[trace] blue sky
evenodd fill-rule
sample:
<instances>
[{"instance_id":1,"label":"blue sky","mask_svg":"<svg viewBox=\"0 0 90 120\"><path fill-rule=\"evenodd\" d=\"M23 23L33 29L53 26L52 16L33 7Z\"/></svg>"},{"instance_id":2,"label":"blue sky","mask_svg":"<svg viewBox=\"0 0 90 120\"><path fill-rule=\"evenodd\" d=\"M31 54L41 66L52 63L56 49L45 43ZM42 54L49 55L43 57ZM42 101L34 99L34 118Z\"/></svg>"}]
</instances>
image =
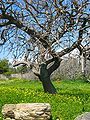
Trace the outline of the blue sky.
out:
<instances>
[{"instance_id":1,"label":"blue sky","mask_svg":"<svg viewBox=\"0 0 90 120\"><path fill-rule=\"evenodd\" d=\"M14 59L12 58L10 53L7 52L9 51L3 51L1 52L0 53L0 59L8 59L10 62Z\"/></svg>"}]
</instances>

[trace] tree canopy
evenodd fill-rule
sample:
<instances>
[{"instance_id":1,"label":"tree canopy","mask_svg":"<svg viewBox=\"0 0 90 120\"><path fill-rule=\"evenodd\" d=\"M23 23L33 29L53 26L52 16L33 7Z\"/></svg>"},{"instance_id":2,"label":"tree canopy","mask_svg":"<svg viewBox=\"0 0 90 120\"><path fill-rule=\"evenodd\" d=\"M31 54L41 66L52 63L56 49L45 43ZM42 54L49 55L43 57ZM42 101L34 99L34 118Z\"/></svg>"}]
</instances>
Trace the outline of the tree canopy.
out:
<instances>
[{"instance_id":1,"label":"tree canopy","mask_svg":"<svg viewBox=\"0 0 90 120\"><path fill-rule=\"evenodd\" d=\"M62 0L47 0L49 1L41 0L42 1L36 0L28 0L30 1L25 0L19 1L21 0L1 0L0 5L0 14L1 40L0 45L9 43L9 46L6 47L10 50L14 51L14 54L20 55L22 53L27 51L32 52L32 55L34 59L39 53L39 56L41 52L39 48L44 48L44 50L42 50L43 53L46 52L52 56L54 57L55 56L59 55L60 57L74 49L80 45L83 40L88 39L88 33L90 25L89 26L90 20L89 1L89 0ZM54 52L58 49L61 51L58 54ZM15 54L15 49L17 52Z\"/></svg>"}]
</instances>

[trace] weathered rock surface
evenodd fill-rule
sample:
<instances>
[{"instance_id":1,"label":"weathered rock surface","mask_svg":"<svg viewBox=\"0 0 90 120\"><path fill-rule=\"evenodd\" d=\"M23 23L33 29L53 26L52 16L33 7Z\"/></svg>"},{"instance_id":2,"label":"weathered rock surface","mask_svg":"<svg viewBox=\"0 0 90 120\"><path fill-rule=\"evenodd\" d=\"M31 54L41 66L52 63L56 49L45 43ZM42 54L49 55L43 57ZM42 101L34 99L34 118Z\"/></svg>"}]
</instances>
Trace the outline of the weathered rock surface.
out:
<instances>
[{"instance_id":1,"label":"weathered rock surface","mask_svg":"<svg viewBox=\"0 0 90 120\"><path fill-rule=\"evenodd\" d=\"M20 104L7 104L3 106L2 111L3 116L3 120L51 120L51 109L50 104L46 103L28 103L24 104L26 103L22 103Z\"/></svg>"},{"instance_id":2,"label":"weathered rock surface","mask_svg":"<svg viewBox=\"0 0 90 120\"><path fill-rule=\"evenodd\" d=\"M75 118L75 120L90 120L90 112L86 112L82 114Z\"/></svg>"}]
</instances>

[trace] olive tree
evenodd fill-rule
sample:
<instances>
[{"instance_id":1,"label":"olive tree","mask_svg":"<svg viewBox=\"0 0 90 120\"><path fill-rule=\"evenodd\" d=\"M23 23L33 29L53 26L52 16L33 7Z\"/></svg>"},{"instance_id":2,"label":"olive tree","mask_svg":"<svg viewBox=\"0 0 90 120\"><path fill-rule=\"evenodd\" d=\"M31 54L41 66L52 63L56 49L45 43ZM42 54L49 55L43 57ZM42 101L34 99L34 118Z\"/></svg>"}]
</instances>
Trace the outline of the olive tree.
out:
<instances>
[{"instance_id":1,"label":"olive tree","mask_svg":"<svg viewBox=\"0 0 90 120\"><path fill-rule=\"evenodd\" d=\"M42 83L45 92L52 93L50 94L55 94L56 90L52 83L50 79L51 74L59 67L62 60L63 60L63 56L64 56L72 51L77 48L82 44L84 40L88 38L88 34L86 37L86 34L90 26L90 17L89 4L90 4L89 0L1 0L0 3L0 30L1 34L0 41L1 48L3 45L3 48L13 53L15 57L19 57L24 56L24 59L19 61L15 61L14 66L22 64L29 66L32 70L38 77Z\"/></svg>"}]
</instances>

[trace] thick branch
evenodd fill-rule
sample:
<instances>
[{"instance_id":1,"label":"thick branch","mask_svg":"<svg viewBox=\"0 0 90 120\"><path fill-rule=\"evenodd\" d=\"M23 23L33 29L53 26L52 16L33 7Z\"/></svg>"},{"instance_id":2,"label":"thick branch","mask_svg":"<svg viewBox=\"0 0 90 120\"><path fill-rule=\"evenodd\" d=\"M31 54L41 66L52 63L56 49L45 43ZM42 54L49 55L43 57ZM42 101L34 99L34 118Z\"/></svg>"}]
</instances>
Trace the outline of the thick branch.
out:
<instances>
[{"instance_id":1,"label":"thick branch","mask_svg":"<svg viewBox=\"0 0 90 120\"><path fill-rule=\"evenodd\" d=\"M52 58L48 60L46 62L47 65L54 61L54 58Z\"/></svg>"},{"instance_id":2,"label":"thick branch","mask_svg":"<svg viewBox=\"0 0 90 120\"><path fill-rule=\"evenodd\" d=\"M54 58L54 62L52 66L48 68L48 72L50 76L60 65L60 63L62 60L57 57L58 58Z\"/></svg>"},{"instance_id":3,"label":"thick branch","mask_svg":"<svg viewBox=\"0 0 90 120\"><path fill-rule=\"evenodd\" d=\"M24 26L22 22L14 18L14 17L7 14L3 14L5 15L0 15L0 19L8 19L10 22L10 24L14 24L15 25L20 29L21 29L27 33L27 34L32 35L32 36L36 34L36 31L29 28L25 26Z\"/></svg>"},{"instance_id":4,"label":"thick branch","mask_svg":"<svg viewBox=\"0 0 90 120\"><path fill-rule=\"evenodd\" d=\"M1 40L4 42L0 43L0 45L4 45L6 42L7 41L4 35L4 33L6 29L2 31L1 36Z\"/></svg>"},{"instance_id":5,"label":"thick branch","mask_svg":"<svg viewBox=\"0 0 90 120\"><path fill-rule=\"evenodd\" d=\"M6 26L11 24L11 22L9 20L8 22L2 23L0 23L0 27Z\"/></svg>"},{"instance_id":6,"label":"thick branch","mask_svg":"<svg viewBox=\"0 0 90 120\"><path fill-rule=\"evenodd\" d=\"M31 37L35 39L35 38L39 38L37 39L41 42L45 49L49 48L50 49L51 49L51 47L48 41L47 42L48 37L47 40L45 36L44 39L42 35L41 37L41 34L32 29L28 28L29 27L24 26L22 22L18 20L14 19L14 17L7 14L3 14L5 15L1 15L0 18L3 19L8 19L10 24L14 24L15 25L20 29L24 31L29 35L31 35ZM56 56L56 54L50 50L51 55L54 56Z\"/></svg>"},{"instance_id":7,"label":"thick branch","mask_svg":"<svg viewBox=\"0 0 90 120\"><path fill-rule=\"evenodd\" d=\"M30 63L25 61L17 61L13 64L13 68L14 67L18 66L22 64L29 66L27 67L30 67Z\"/></svg>"},{"instance_id":8,"label":"thick branch","mask_svg":"<svg viewBox=\"0 0 90 120\"><path fill-rule=\"evenodd\" d=\"M24 64L22 65L26 65L31 68L32 72L37 76L40 78L40 74L35 68L37 67L33 67L35 66L31 63L26 61L17 61L13 64L13 68L14 67Z\"/></svg>"},{"instance_id":9,"label":"thick branch","mask_svg":"<svg viewBox=\"0 0 90 120\"><path fill-rule=\"evenodd\" d=\"M81 45L77 46L77 47L80 53L80 55L82 55L83 49Z\"/></svg>"}]
</instances>

